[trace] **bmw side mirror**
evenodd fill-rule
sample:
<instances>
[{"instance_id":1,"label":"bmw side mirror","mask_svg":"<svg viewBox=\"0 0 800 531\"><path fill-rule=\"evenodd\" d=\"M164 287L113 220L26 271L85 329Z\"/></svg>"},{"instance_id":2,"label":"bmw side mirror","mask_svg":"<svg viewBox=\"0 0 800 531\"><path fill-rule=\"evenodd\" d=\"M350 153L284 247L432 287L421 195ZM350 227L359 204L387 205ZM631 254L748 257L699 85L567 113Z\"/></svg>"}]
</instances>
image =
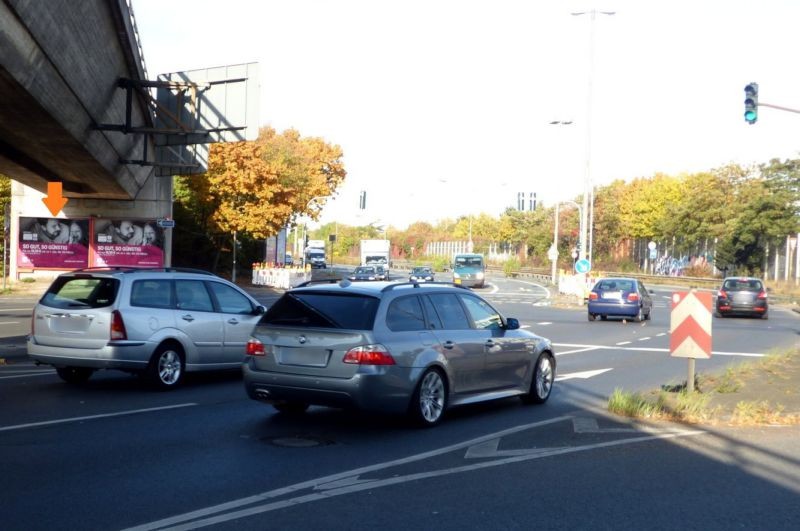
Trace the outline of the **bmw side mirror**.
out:
<instances>
[{"instance_id":1,"label":"bmw side mirror","mask_svg":"<svg viewBox=\"0 0 800 531\"><path fill-rule=\"evenodd\" d=\"M266 307L262 305L258 305L255 309L254 311L255 315L263 315L266 311Z\"/></svg>"},{"instance_id":2,"label":"bmw side mirror","mask_svg":"<svg viewBox=\"0 0 800 531\"><path fill-rule=\"evenodd\" d=\"M517 318L506 318L506 324L505 328L508 330L515 330L520 328L520 324Z\"/></svg>"}]
</instances>

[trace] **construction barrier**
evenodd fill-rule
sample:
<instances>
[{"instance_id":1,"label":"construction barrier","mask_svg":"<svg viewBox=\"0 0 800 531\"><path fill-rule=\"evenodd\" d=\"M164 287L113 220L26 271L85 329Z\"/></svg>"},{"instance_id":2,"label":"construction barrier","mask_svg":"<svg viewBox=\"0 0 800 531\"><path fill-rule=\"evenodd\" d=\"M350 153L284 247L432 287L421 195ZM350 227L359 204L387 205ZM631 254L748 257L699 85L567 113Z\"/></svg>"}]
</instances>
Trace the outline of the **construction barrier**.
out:
<instances>
[{"instance_id":1,"label":"construction barrier","mask_svg":"<svg viewBox=\"0 0 800 531\"><path fill-rule=\"evenodd\" d=\"M252 285L268 286L281 289L288 289L296 286L311 279L311 273L309 269L302 268L282 267L261 267L255 263L252 272Z\"/></svg>"}]
</instances>

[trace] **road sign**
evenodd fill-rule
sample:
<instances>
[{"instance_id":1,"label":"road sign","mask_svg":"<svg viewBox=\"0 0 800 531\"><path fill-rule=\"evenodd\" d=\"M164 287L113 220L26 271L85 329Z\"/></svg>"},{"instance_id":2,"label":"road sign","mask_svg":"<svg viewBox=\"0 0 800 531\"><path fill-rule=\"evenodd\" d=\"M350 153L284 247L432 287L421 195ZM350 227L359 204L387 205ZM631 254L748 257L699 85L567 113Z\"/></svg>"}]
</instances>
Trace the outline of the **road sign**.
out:
<instances>
[{"instance_id":1,"label":"road sign","mask_svg":"<svg viewBox=\"0 0 800 531\"><path fill-rule=\"evenodd\" d=\"M175 226L175 220L171 219L166 219L162 218L157 220L157 225L162 228L174 228Z\"/></svg>"},{"instance_id":2,"label":"road sign","mask_svg":"<svg viewBox=\"0 0 800 531\"><path fill-rule=\"evenodd\" d=\"M651 240L648 244L648 247L651 251L656 249L657 245L656 242L652 241Z\"/></svg>"},{"instance_id":3,"label":"road sign","mask_svg":"<svg viewBox=\"0 0 800 531\"><path fill-rule=\"evenodd\" d=\"M670 351L672 357L699 358L707 359L711 357L712 345L712 294L708 292L675 292L672 296L672 304L670 328Z\"/></svg>"},{"instance_id":4,"label":"road sign","mask_svg":"<svg viewBox=\"0 0 800 531\"><path fill-rule=\"evenodd\" d=\"M558 259L558 255L559 255L557 248L555 246L551 245L548 251L548 258L550 261L554 261Z\"/></svg>"},{"instance_id":5,"label":"road sign","mask_svg":"<svg viewBox=\"0 0 800 531\"><path fill-rule=\"evenodd\" d=\"M575 264L575 271L578 273L588 273L591 269L591 265L588 259L580 259Z\"/></svg>"},{"instance_id":6,"label":"road sign","mask_svg":"<svg viewBox=\"0 0 800 531\"><path fill-rule=\"evenodd\" d=\"M655 249L651 249L649 252L649 259L651 260L655 260L657 257L657 250Z\"/></svg>"}]
</instances>

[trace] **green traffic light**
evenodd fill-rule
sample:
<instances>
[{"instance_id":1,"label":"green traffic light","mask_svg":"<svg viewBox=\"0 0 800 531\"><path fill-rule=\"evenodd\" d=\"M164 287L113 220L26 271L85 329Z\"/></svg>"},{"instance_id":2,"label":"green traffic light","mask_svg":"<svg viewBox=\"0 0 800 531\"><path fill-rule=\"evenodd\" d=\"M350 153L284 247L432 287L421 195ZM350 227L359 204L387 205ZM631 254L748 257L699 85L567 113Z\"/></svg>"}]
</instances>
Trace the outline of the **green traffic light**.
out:
<instances>
[{"instance_id":1,"label":"green traffic light","mask_svg":"<svg viewBox=\"0 0 800 531\"><path fill-rule=\"evenodd\" d=\"M745 120L752 123L756 121L757 117L757 113L753 110L749 110L744 113Z\"/></svg>"}]
</instances>

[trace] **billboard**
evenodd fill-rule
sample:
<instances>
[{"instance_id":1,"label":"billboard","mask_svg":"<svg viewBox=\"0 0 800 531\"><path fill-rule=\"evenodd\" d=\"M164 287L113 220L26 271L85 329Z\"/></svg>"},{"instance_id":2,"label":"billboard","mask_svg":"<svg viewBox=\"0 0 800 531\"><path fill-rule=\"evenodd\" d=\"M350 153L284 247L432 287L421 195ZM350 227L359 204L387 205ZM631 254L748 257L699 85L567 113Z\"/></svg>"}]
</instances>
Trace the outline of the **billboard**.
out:
<instances>
[{"instance_id":1,"label":"billboard","mask_svg":"<svg viewBox=\"0 0 800 531\"><path fill-rule=\"evenodd\" d=\"M41 218L27 217L19 217L19 230L17 260L17 266L21 268L54 269L76 269L88 267L89 262L89 245L90 219Z\"/></svg>"},{"instance_id":2,"label":"billboard","mask_svg":"<svg viewBox=\"0 0 800 531\"><path fill-rule=\"evenodd\" d=\"M164 263L164 238L163 229L159 227L156 219L142 219L120 218L118 219L95 219L92 244L92 265L97 267L108 266L162 267Z\"/></svg>"}]
</instances>

